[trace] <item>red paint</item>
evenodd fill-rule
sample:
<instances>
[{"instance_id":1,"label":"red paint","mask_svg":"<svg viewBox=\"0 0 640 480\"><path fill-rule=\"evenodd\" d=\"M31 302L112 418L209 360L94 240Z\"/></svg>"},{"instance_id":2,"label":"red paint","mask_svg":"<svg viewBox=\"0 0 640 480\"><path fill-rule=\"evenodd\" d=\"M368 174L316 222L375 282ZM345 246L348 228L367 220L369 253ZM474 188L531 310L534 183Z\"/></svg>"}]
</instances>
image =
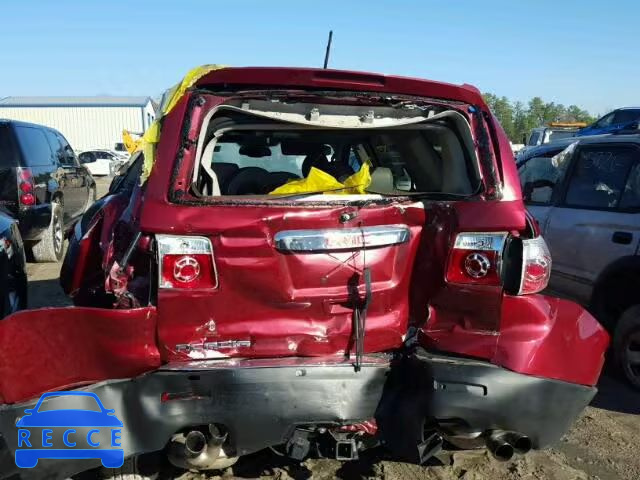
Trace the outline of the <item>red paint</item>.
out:
<instances>
[{"instance_id":1,"label":"red paint","mask_svg":"<svg viewBox=\"0 0 640 480\"><path fill-rule=\"evenodd\" d=\"M46 391L109 379L130 377L156 368L164 361L184 361L191 357L176 345L194 345L191 359L210 354L240 357L282 357L334 355L353 350L350 282L356 285L360 299L365 294L361 276L365 264L372 270L373 296L366 320L365 352L391 351L401 346L409 324L423 328L421 341L428 347L484 359L521 373L592 385L598 378L608 338L596 321L575 304L538 295L518 297L505 296L500 285L453 284L445 281L452 243L459 232L521 232L527 228L517 173L507 137L491 115L485 120L468 112L472 104L489 114L477 88L375 74L330 70L271 68L228 68L205 75L194 87L211 89L199 106L188 107L193 93L188 93L164 120L152 173L144 188L136 188L131 198L115 195L106 201L99 224L84 239L76 238L78 259L70 265L64 288L71 293L90 280L114 289L107 277L137 230L149 237L159 233L207 236L212 243L218 280L216 289L159 290L156 307L127 310L74 308L50 309L19 313L0 322L0 392L7 403L23 400ZM286 206L226 205L218 203L196 206L168 202L171 188L187 199L196 148L180 149L182 145L194 145L206 114L229 97L215 97L216 90L250 90L255 88L280 89L303 95L305 90L344 90L427 97L459 111L470 120L475 137L487 126L491 142L479 155L485 160L479 167L486 191L467 202L401 203L358 207L296 204ZM406 244L337 254L319 253L283 253L274 248L273 238L277 231L314 228L340 228L340 214L357 210L357 221L344 227L401 224L408 225L412 236ZM501 186L489 185L486 180L493 161ZM231 341L250 342L250 346L215 347ZM500 190L500 200L486 200L489 189ZM122 275L131 275L132 265ZM126 278L118 286L126 289ZM208 343L214 347L197 350Z\"/></svg>"},{"instance_id":2,"label":"red paint","mask_svg":"<svg viewBox=\"0 0 640 480\"><path fill-rule=\"evenodd\" d=\"M0 394L2 403L15 403L39 396L43 392L68 388L84 384L89 384L108 379L129 378L156 368L160 365L160 356L155 342L156 322L156 310L152 307L130 310L111 310L92 308L67 307L21 311L0 321Z\"/></svg>"},{"instance_id":3,"label":"red paint","mask_svg":"<svg viewBox=\"0 0 640 480\"><path fill-rule=\"evenodd\" d=\"M459 323L446 329L439 329L437 320L423 331L421 340L424 345L444 351L486 359L495 364L523 374L542 377L591 386L595 385L600 375L609 341L609 337L605 330L589 313L576 303L543 295L505 296L502 303L500 331L491 332L468 328ZM434 318L439 319L441 312L436 312Z\"/></svg>"},{"instance_id":4,"label":"red paint","mask_svg":"<svg viewBox=\"0 0 640 480\"><path fill-rule=\"evenodd\" d=\"M501 331L496 350L492 362L518 372L530 375L556 379L584 385L595 385L600 375L609 341L609 337L605 330L587 311L577 304L566 300L540 295L527 295L518 297L504 296Z\"/></svg>"},{"instance_id":5,"label":"red paint","mask_svg":"<svg viewBox=\"0 0 640 480\"><path fill-rule=\"evenodd\" d=\"M458 85L421 79L361 72L307 68L267 67L235 67L212 71L198 80L195 87L262 87L286 89L306 88L315 89L345 90L402 94L458 101L488 109L478 89L469 85Z\"/></svg>"},{"instance_id":6,"label":"red paint","mask_svg":"<svg viewBox=\"0 0 640 480\"><path fill-rule=\"evenodd\" d=\"M365 344L365 352L378 352L400 347L407 329L409 313L407 299L413 262L425 216L424 210L415 206L402 210L394 206L371 206L358 211L358 223L364 226L391 224L405 224L411 228L411 238L407 243L362 251L293 254L280 252L274 247L273 238L278 231L314 228L338 228L340 214L354 208L263 207L218 207L183 207L171 233L185 233L185 226L211 239L220 284L215 291L160 290L158 297L158 336L165 360L189 359L186 353L176 351L176 345L237 340L251 342L251 347L220 350L223 354L231 356L314 356L352 352L352 298L349 292L349 284L355 281L359 287L360 298L364 298L363 267L368 266L372 272L373 298L367 314ZM226 221L212 221L213 216Z\"/></svg>"}]
</instances>

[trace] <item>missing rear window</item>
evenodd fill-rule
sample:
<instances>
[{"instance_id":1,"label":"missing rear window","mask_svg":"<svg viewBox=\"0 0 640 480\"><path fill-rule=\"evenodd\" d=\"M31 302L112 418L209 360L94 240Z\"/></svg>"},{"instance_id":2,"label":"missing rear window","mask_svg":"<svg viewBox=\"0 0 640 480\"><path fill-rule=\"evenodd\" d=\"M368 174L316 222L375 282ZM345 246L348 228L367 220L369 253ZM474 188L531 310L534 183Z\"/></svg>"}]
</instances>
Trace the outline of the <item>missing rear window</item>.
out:
<instances>
[{"instance_id":1,"label":"missing rear window","mask_svg":"<svg viewBox=\"0 0 640 480\"><path fill-rule=\"evenodd\" d=\"M219 132L206 142L194 180L194 191L197 196L211 197L228 196L279 196L278 191L291 182L297 182L299 194L344 193L339 186L365 168L369 170L369 176L361 175L364 184L356 185L362 193L386 196L401 196L409 194L437 194L470 195L476 191L478 183L468 172L469 158L455 134L447 126L435 125L398 129L274 129L246 126ZM324 183L299 182L313 175L328 180Z\"/></svg>"}]
</instances>

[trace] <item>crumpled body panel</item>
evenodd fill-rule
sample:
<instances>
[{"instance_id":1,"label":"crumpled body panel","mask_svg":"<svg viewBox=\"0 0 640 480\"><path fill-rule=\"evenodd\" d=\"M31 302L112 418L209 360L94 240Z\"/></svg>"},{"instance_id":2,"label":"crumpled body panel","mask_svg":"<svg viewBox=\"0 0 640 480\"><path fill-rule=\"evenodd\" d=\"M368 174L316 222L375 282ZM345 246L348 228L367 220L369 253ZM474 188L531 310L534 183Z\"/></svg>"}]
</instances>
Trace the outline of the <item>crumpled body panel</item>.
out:
<instances>
[{"instance_id":1,"label":"crumpled body panel","mask_svg":"<svg viewBox=\"0 0 640 480\"><path fill-rule=\"evenodd\" d=\"M123 310L114 310L94 308L67 307L21 311L0 321L0 402L5 403L15 403L39 396L43 392L98 382L106 379L129 378L154 369L160 365L160 356L155 342L156 310L152 307Z\"/></svg>"}]
</instances>

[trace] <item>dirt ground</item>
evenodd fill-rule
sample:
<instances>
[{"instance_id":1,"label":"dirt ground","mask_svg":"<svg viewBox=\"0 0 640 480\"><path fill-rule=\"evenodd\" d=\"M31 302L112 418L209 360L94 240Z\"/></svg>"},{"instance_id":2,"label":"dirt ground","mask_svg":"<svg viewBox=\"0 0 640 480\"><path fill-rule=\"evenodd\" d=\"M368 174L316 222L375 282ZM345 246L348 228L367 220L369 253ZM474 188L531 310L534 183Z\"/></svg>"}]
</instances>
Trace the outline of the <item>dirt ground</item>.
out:
<instances>
[{"instance_id":1,"label":"dirt ground","mask_svg":"<svg viewBox=\"0 0 640 480\"><path fill-rule=\"evenodd\" d=\"M599 393L574 426L559 444L548 450L535 452L506 463L500 463L490 458L485 451L457 452L443 458L441 464L424 467L388 461L381 452L374 451L357 462L343 463L331 460L309 460L301 464L287 461L270 452L262 452L243 459L234 467L217 476L187 473L181 474L165 468L159 478L187 480L223 478L304 479L394 479L457 480L513 480L518 479L535 480L542 479L559 480L590 479L613 480L640 480L640 392L633 391L618 378L613 368L608 367L599 384ZM28 264L30 308L68 305L68 301L58 285L59 264ZM103 194L108 184L106 180L100 180L97 194Z\"/></svg>"}]
</instances>

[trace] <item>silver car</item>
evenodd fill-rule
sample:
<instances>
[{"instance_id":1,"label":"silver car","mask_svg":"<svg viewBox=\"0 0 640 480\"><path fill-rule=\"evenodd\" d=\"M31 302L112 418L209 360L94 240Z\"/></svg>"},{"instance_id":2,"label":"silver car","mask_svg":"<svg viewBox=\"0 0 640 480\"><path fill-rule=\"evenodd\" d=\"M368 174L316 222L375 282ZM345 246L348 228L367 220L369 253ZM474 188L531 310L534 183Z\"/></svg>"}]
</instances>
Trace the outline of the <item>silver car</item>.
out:
<instances>
[{"instance_id":1,"label":"silver car","mask_svg":"<svg viewBox=\"0 0 640 480\"><path fill-rule=\"evenodd\" d=\"M579 302L588 307L600 321L614 336L613 346L615 355L627 378L636 388L640 387L640 135L607 135L578 138L562 151L550 148L539 151L534 155L519 159L518 168L525 201L530 212L537 220L551 251L553 262L552 274L549 287L552 292Z\"/></svg>"}]
</instances>

